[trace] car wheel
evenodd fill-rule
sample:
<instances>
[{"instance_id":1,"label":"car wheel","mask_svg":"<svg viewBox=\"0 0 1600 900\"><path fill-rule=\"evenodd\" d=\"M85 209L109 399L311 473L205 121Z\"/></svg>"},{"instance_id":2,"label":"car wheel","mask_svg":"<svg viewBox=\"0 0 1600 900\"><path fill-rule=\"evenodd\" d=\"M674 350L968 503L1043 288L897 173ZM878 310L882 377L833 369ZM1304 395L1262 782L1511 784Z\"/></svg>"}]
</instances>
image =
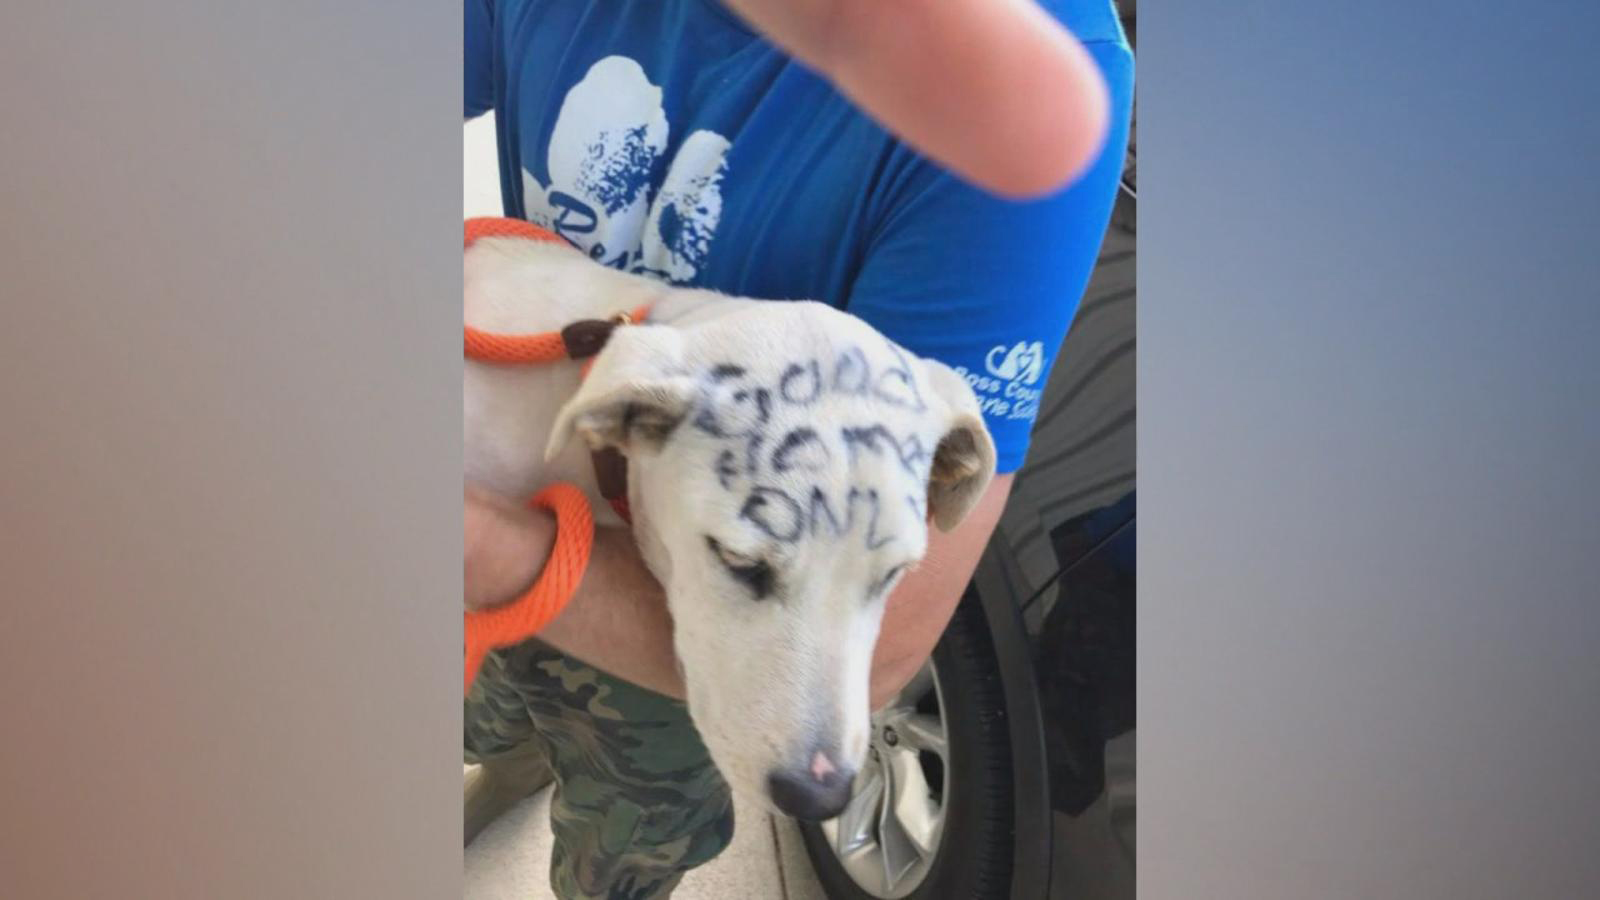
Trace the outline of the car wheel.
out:
<instances>
[{"instance_id":1,"label":"car wheel","mask_svg":"<svg viewBox=\"0 0 1600 900\"><path fill-rule=\"evenodd\" d=\"M838 818L818 824L801 823L801 834L819 881L832 900L945 900L949 898L998 899L1008 896L1013 852L1010 747L1001 686L991 640L978 597L969 590L928 663L895 700L873 717L873 733L867 762L857 776L852 802Z\"/></svg>"}]
</instances>

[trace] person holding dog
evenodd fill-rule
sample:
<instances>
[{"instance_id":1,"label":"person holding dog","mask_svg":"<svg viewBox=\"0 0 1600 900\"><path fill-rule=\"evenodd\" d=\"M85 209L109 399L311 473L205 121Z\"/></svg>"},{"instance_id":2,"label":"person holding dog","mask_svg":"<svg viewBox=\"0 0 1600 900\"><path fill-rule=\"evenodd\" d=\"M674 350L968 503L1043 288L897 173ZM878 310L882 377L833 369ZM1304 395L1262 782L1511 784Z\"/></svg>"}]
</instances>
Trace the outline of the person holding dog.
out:
<instances>
[{"instance_id":1,"label":"person holding dog","mask_svg":"<svg viewBox=\"0 0 1600 900\"><path fill-rule=\"evenodd\" d=\"M603 264L668 281L742 296L817 299L856 314L901 346L954 367L973 386L998 451L997 477L969 519L951 533L930 532L928 556L889 598L872 672L872 702L885 703L922 667L944 629L1003 509L1013 473L1023 462L1040 392L1093 267L1115 197L1131 109L1132 55L1109 0L907 0L901 3L807 0L466 0L465 113L496 113L505 212L550 230ZM624 529L599 529L580 590L536 641L490 655L466 699L465 751L483 769L468 795L467 838L557 773L564 786L553 810L552 884L561 897L667 897L685 872L715 857L733 836L732 798L688 721L663 597ZM551 517L468 486L465 495L465 603L475 609L510 601L536 580L555 537Z\"/></svg>"}]
</instances>

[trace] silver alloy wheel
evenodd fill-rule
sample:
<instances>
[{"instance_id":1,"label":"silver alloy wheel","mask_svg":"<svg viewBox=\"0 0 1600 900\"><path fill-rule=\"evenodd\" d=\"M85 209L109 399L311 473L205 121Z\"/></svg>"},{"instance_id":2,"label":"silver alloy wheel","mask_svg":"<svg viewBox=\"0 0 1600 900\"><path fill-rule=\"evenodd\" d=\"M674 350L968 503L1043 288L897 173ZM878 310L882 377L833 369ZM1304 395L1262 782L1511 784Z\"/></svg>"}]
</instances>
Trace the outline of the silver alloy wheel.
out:
<instances>
[{"instance_id":1,"label":"silver alloy wheel","mask_svg":"<svg viewBox=\"0 0 1600 900\"><path fill-rule=\"evenodd\" d=\"M846 872L864 892L883 900L907 897L923 882L937 854L945 818L945 801L949 781L948 740L942 695L935 668L930 660L893 702L872 717L872 734L868 758L856 780L852 800L841 815L819 826ZM926 712L931 698L937 712ZM938 784L930 784L930 770Z\"/></svg>"}]
</instances>

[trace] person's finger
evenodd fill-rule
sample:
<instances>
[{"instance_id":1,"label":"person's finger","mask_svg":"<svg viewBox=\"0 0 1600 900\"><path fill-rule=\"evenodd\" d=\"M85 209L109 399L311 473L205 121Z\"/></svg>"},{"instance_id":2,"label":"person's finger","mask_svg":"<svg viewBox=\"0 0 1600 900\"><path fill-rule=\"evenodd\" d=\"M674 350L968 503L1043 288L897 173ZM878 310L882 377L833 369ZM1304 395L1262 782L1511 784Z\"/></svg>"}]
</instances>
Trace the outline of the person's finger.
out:
<instances>
[{"instance_id":1,"label":"person's finger","mask_svg":"<svg viewBox=\"0 0 1600 900\"><path fill-rule=\"evenodd\" d=\"M1084 47L1031 0L727 0L728 4L782 48L828 77L844 94L908 145L979 186L1004 196L1031 197L1057 190L1078 176L1099 153L1108 127L1109 105L1105 82Z\"/></svg>"}]
</instances>

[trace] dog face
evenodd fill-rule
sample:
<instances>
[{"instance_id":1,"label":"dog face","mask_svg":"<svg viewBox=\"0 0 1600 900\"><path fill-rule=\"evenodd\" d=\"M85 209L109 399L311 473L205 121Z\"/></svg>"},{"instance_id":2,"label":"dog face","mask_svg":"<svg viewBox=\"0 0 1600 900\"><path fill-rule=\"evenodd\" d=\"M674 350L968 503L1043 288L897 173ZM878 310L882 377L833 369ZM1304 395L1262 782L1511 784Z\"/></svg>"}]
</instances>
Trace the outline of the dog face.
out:
<instances>
[{"instance_id":1,"label":"dog face","mask_svg":"<svg viewBox=\"0 0 1600 900\"><path fill-rule=\"evenodd\" d=\"M968 385L944 365L913 357L853 317L816 303L763 303L687 327L639 326L619 329L557 421L549 448L553 455L575 431L593 447L616 446L630 458L630 503L641 553L667 593L692 718L721 772L735 789L797 818L826 819L842 810L868 744L870 665L887 594L926 551L928 520L947 530L960 523L992 477L995 452Z\"/></svg>"}]
</instances>

